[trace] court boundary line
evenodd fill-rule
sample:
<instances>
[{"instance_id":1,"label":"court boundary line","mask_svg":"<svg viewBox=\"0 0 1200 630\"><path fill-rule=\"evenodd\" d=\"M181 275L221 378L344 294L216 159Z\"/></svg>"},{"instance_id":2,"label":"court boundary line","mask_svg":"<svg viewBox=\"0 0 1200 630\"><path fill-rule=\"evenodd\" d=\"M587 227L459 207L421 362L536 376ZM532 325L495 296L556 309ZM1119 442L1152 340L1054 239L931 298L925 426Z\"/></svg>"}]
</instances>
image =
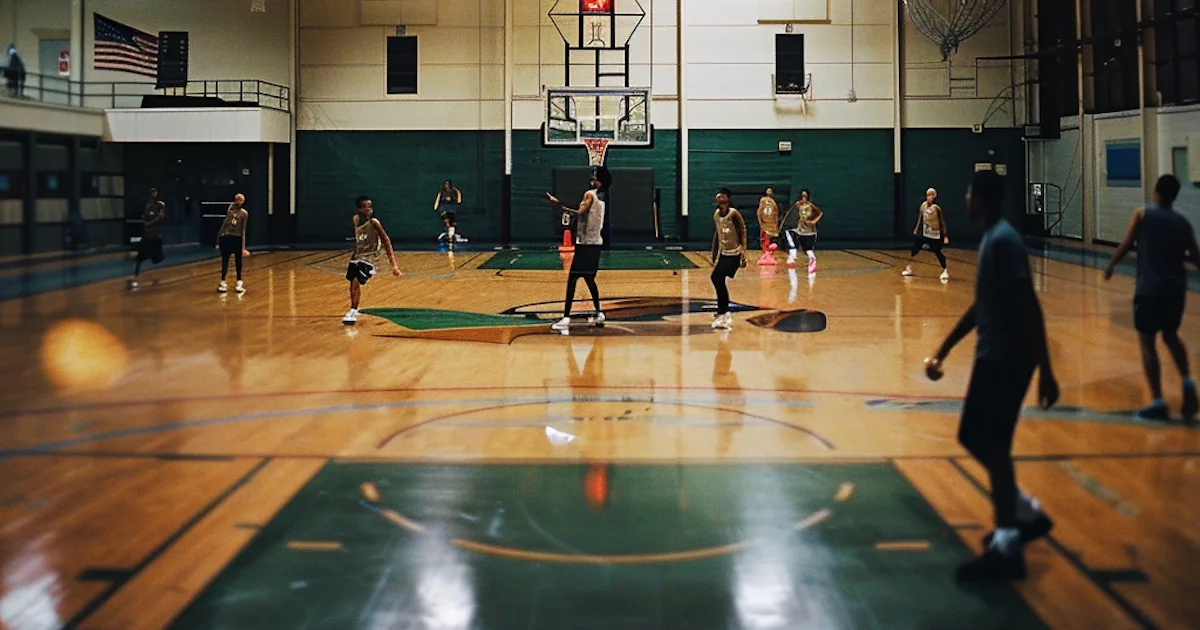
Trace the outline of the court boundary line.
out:
<instances>
[{"instance_id":1,"label":"court boundary line","mask_svg":"<svg viewBox=\"0 0 1200 630\"><path fill-rule=\"evenodd\" d=\"M126 570L122 579L112 582L108 588L73 615L63 626L63 630L74 630L107 603L130 581L155 561L235 493L247 484L273 460L265 457L237 479L211 501L188 519L161 543L149 551L137 564Z\"/></svg>"},{"instance_id":2,"label":"court boundary line","mask_svg":"<svg viewBox=\"0 0 1200 630\"><path fill-rule=\"evenodd\" d=\"M1111 584L1103 580L1098 579L1096 573L1082 562L1078 557L1052 535L1048 535L1044 538L1050 546L1098 590L1120 609L1133 621L1148 630L1157 630L1157 626L1150 621L1139 609L1112 588ZM991 499L990 494L986 488L970 474L957 458L948 458L950 465L955 468L966 481L986 498L990 505Z\"/></svg>"}]
</instances>

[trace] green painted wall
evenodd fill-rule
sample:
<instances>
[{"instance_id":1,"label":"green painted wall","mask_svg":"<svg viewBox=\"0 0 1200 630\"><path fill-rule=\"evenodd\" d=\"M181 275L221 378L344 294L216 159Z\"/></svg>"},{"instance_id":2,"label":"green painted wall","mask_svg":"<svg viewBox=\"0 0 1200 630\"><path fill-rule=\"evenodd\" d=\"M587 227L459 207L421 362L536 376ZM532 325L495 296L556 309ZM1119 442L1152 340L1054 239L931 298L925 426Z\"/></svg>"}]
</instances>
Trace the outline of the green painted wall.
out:
<instances>
[{"instance_id":1,"label":"green painted wall","mask_svg":"<svg viewBox=\"0 0 1200 630\"><path fill-rule=\"evenodd\" d=\"M436 193L443 180L451 178L464 195L459 221L468 237L481 240L498 239L500 218L500 177L503 171L503 135L491 132L457 131L422 132L304 131L297 133L297 239L302 242L339 242L352 235L351 218L355 210L354 200L361 195L370 196L390 237L398 242L431 241L441 232L441 223L432 207Z\"/></svg>"},{"instance_id":2,"label":"green painted wall","mask_svg":"<svg viewBox=\"0 0 1200 630\"><path fill-rule=\"evenodd\" d=\"M513 239L518 242L528 240L521 235L537 235L535 240L543 240L557 216L551 213L545 199L544 193L552 189L554 167L587 165L588 156L585 148L542 148L540 131L519 131L514 134L513 203ZM654 146L650 148L611 148L608 154L607 166L611 168L654 168L655 187L661 190L661 220L660 227L664 234L672 236L676 235L676 217L678 213L678 132L674 130L655 130Z\"/></svg>"},{"instance_id":3,"label":"green painted wall","mask_svg":"<svg viewBox=\"0 0 1200 630\"><path fill-rule=\"evenodd\" d=\"M821 237L843 239L870 238L891 238L893 234L893 146L891 130L692 130L690 138L690 240L708 242L712 232L711 215L715 191L721 186L767 182L792 182L789 198L796 199L801 188L810 188L813 201L828 214L821 224ZM784 140L794 143L791 155L778 154L778 143ZM748 217L752 218L755 208L745 208Z\"/></svg>"},{"instance_id":4,"label":"green painted wall","mask_svg":"<svg viewBox=\"0 0 1200 630\"><path fill-rule=\"evenodd\" d=\"M965 192L972 179L976 161L1007 165L1006 207L1010 221L1020 230L1024 207L1025 173L1025 150L1020 129L987 129L981 134L974 134L968 129L907 129L902 132L902 150L905 167L904 180L904 235L910 235L926 190L931 187L939 191L939 203L945 212L952 243L963 240L970 242L978 239L982 232L981 226L967 217L964 204Z\"/></svg>"},{"instance_id":5,"label":"green painted wall","mask_svg":"<svg viewBox=\"0 0 1200 630\"><path fill-rule=\"evenodd\" d=\"M503 173L503 133L498 131L420 132L341 132L307 131L298 133L297 239L302 242L334 242L346 239L355 196L370 195L394 240L401 242L430 242L441 230L432 206L434 194L443 179L452 178L464 194L464 209L460 214L461 231L476 242L498 242L501 235L500 217ZM692 130L689 242L707 244L711 231L710 215L714 190L722 186L790 182L789 198L806 186L827 215L820 232L825 239L891 239L897 235L892 133L885 129L843 130ZM904 210L899 233L908 234L926 187L939 188L955 240L976 238L980 230L963 217L961 199L978 160L1009 165L1009 206L1017 222L1023 212L1024 152L1019 130L995 129L979 134L953 129L904 130ZM514 132L512 234L514 242L549 242L551 216L543 194L552 188L554 167L586 164L584 148L542 148L539 130ZM679 137L674 130L656 130L653 149L613 149L608 158L611 168L655 168L655 187L661 190L661 229L670 240L680 236ZM776 148L782 139L794 143L791 155L780 155Z\"/></svg>"}]
</instances>

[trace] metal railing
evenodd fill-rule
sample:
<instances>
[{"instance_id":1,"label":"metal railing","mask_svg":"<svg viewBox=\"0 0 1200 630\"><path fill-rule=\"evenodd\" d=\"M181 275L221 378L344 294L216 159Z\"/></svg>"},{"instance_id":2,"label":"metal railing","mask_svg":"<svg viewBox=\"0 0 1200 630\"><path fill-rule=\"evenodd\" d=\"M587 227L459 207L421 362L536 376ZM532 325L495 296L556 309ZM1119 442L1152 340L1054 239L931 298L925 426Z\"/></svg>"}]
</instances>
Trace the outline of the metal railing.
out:
<instances>
[{"instance_id":1,"label":"metal railing","mask_svg":"<svg viewBox=\"0 0 1200 630\"><path fill-rule=\"evenodd\" d=\"M141 108L144 96L179 96L221 98L230 106L249 105L283 111L290 111L290 87L256 79L238 79L194 80L179 88L156 88L152 82L78 82L61 76L27 73L23 84L15 88L6 84L0 96L87 109Z\"/></svg>"}]
</instances>

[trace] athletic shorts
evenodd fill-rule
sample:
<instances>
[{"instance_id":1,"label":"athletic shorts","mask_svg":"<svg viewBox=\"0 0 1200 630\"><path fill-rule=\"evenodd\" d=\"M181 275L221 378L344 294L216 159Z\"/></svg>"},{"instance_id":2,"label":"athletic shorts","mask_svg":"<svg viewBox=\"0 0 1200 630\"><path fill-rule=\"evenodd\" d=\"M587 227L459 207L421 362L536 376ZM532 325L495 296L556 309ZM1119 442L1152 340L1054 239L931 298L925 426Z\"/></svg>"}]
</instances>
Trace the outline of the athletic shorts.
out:
<instances>
[{"instance_id":1,"label":"athletic shorts","mask_svg":"<svg viewBox=\"0 0 1200 630\"><path fill-rule=\"evenodd\" d=\"M920 235L915 238L914 243L914 249L918 250L923 246L927 246L932 251L940 251L943 246L943 241L939 238L931 238Z\"/></svg>"},{"instance_id":2,"label":"athletic shorts","mask_svg":"<svg viewBox=\"0 0 1200 630\"><path fill-rule=\"evenodd\" d=\"M243 241L241 236L234 235L219 236L218 243L222 256L234 255L241 252Z\"/></svg>"},{"instance_id":3,"label":"athletic shorts","mask_svg":"<svg viewBox=\"0 0 1200 630\"><path fill-rule=\"evenodd\" d=\"M601 245L576 244L573 256L569 274L584 276L597 274L601 251Z\"/></svg>"},{"instance_id":4,"label":"athletic shorts","mask_svg":"<svg viewBox=\"0 0 1200 630\"><path fill-rule=\"evenodd\" d=\"M1134 322L1137 332L1145 334L1154 334L1160 332L1176 332L1180 328L1184 311L1186 297L1181 295L1169 297L1143 296L1136 296L1134 300Z\"/></svg>"},{"instance_id":5,"label":"athletic shorts","mask_svg":"<svg viewBox=\"0 0 1200 630\"><path fill-rule=\"evenodd\" d=\"M345 278L349 281L358 280L360 284L366 284L376 273L376 267L371 263L364 260L351 260L348 266Z\"/></svg>"},{"instance_id":6,"label":"athletic shorts","mask_svg":"<svg viewBox=\"0 0 1200 630\"><path fill-rule=\"evenodd\" d=\"M139 242L137 258L138 263L149 259L155 264L159 264L165 259L163 247L163 242L161 237L144 238Z\"/></svg>"},{"instance_id":7,"label":"athletic shorts","mask_svg":"<svg viewBox=\"0 0 1200 630\"><path fill-rule=\"evenodd\" d=\"M815 249L816 235L814 234L807 235L797 234L797 239L800 246L799 249L807 252Z\"/></svg>"},{"instance_id":8,"label":"athletic shorts","mask_svg":"<svg viewBox=\"0 0 1200 630\"><path fill-rule=\"evenodd\" d=\"M724 276L728 278L734 278L740 267L743 257L740 255L720 255L715 265L713 276Z\"/></svg>"},{"instance_id":9,"label":"athletic shorts","mask_svg":"<svg viewBox=\"0 0 1200 630\"><path fill-rule=\"evenodd\" d=\"M976 359L972 369L958 434L959 442L974 452L989 452L1010 454L1014 435L1023 402L1036 366L1033 360L1025 358L1015 359Z\"/></svg>"}]
</instances>

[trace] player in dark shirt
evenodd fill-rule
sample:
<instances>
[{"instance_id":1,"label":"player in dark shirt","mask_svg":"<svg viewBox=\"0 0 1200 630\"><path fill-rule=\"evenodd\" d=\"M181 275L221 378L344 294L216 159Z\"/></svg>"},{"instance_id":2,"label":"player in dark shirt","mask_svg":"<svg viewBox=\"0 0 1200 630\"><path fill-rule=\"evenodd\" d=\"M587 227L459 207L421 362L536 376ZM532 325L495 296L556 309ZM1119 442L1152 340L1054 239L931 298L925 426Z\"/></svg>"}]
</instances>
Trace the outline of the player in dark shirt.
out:
<instances>
[{"instance_id":1,"label":"player in dark shirt","mask_svg":"<svg viewBox=\"0 0 1200 630\"><path fill-rule=\"evenodd\" d=\"M1164 421L1168 419L1168 411L1163 398L1160 366L1155 343L1156 336L1160 333L1183 379L1182 415L1186 423L1193 424L1199 405L1195 380L1191 379L1187 351L1177 333L1183 318L1187 287L1186 260L1200 268L1200 252L1193 229L1185 217L1171 208L1180 191L1180 182L1173 175L1162 175L1155 185L1154 203L1134 212L1127 233L1104 271L1105 280L1111 278L1115 265L1137 244L1137 277L1134 301L1134 323L1139 336L1143 365L1154 399L1151 405L1136 412L1139 418Z\"/></svg>"},{"instance_id":2,"label":"player in dark shirt","mask_svg":"<svg viewBox=\"0 0 1200 630\"><path fill-rule=\"evenodd\" d=\"M133 278L127 286L131 289L138 289L142 262L148 260L152 261L156 266L165 260L162 236L158 225L165 219L165 204L159 200L157 190L152 187L142 215L144 230L138 247Z\"/></svg>"},{"instance_id":3,"label":"player in dark shirt","mask_svg":"<svg viewBox=\"0 0 1200 630\"><path fill-rule=\"evenodd\" d=\"M973 329L977 329L977 348L958 433L959 442L989 473L996 529L985 538L985 554L960 566L955 573L959 580L969 582L1022 579L1026 574L1022 545L1048 533L1053 523L1042 513L1036 501L1018 491L1011 451L1013 439L1024 397L1035 369L1040 373L1038 401L1046 409L1057 401L1059 392L1050 363L1042 312L1032 283L1026 250L1020 235L1003 216L1004 180L992 171L978 171L967 195L968 213L983 220L986 230L980 245L975 300L932 358L926 360L926 369L931 378L941 378L942 363L952 348Z\"/></svg>"}]
</instances>

